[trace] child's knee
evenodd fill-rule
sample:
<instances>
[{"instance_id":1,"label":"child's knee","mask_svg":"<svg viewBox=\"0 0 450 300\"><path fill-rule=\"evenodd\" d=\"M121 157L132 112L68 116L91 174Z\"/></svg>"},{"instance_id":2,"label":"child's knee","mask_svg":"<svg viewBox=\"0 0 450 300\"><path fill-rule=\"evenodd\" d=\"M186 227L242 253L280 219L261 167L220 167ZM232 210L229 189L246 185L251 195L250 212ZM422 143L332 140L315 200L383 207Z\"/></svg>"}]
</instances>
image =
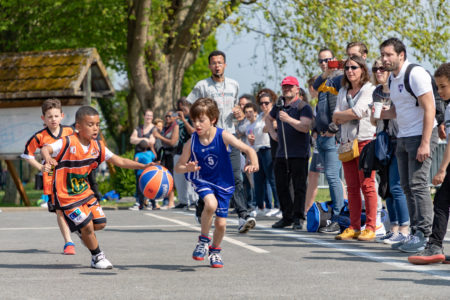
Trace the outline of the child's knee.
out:
<instances>
[{"instance_id":1,"label":"child's knee","mask_svg":"<svg viewBox=\"0 0 450 300\"><path fill-rule=\"evenodd\" d=\"M102 223L100 224L94 224L94 231L97 231L102 230L106 227L106 223Z\"/></svg>"},{"instance_id":2,"label":"child's knee","mask_svg":"<svg viewBox=\"0 0 450 300\"><path fill-rule=\"evenodd\" d=\"M89 235L94 234L94 227L92 222L90 222L85 226L80 229L80 230L82 234L83 235Z\"/></svg>"},{"instance_id":3,"label":"child's knee","mask_svg":"<svg viewBox=\"0 0 450 300\"><path fill-rule=\"evenodd\" d=\"M216 229L225 230L226 226L226 218L218 217L216 217L215 221L215 225Z\"/></svg>"}]
</instances>

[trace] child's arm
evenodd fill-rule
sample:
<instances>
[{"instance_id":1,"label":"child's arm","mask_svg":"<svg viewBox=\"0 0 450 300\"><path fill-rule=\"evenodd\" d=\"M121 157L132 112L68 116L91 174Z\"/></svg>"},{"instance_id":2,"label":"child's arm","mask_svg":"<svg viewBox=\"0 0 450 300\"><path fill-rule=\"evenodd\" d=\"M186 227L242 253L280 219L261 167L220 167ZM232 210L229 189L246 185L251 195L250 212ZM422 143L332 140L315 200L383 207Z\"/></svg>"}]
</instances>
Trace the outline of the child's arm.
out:
<instances>
[{"instance_id":1,"label":"child's arm","mask_svg":"<svg viewBox=\"0 0 450 300\"><path fill-rule=\"evenodd\" d=\"M25 159L29 164L37 169L42 172L44 169L44 165L40 163L34 158L28 158L30 159Z\"/></svg>"},{"instance_id":2,"label":"child's arm","mask_svg":"<svg viewBox=\"0 0 450 300\"><path fill-rule=\"evenodd\" d=\"M443 183L446 173L447 166L449 165L450 161L450 145L448 144L447 143L444 155L439 168L435 176L433 177L432 182L433 185L438 185Z\"/></svg>"},{"instance_id":3,"label":"child's arm","mask_svg":"<svg viewBox=\"0 0 450 300\"><path fill-rule=\"evenodd\" d=\"M226 131L222 131L222 137L224 142L227 146L230 145L234 147L239 149L240 151L245 153L250 161L250 163L249 164L245 166L244 171L247 172L251 173L255 172L259 170L259 167L257 155L254 149L244 143L236 138L235 136Z\"/></svg>"},{"instance_id":4,"label":"child's arm","mask_svg":"<svg viewBox=\"0 0 450 300\"><path fill-rule=\"evenodd\" d=\"M47 145L41 148L41 154L43 158L45 161L45 163L43 167L43 171L46 172L50 172L52 168L58 164L56 160L51 156L53 153L53 148L49 145Z\"/></svg>"},{"instance_id":5,"label":"child's arm","mask_svg":"<svg viewBox=\"0 0 450 300\"><path fill-rule=\"evenodd\" d=\"M108 161L109 162L116 166L121 167L119 168L136 169L144 169L149 166L154 165L154 163L144 164L125 158L119 156L114 154Z\"/></svg>"},{"instance_id":6,"label":"child's arm","mask_svg":"<svg viewBox=\"0 0 450 300\"><path fill-rule=\"evenodd\" d=\"M175 172L178 173L183 173L194 172L200 170L200 168L197 164L199 163L197 162L188 162L191 154L191 139L190 139L184 144L182 153L177 163L174 168Z\"/></svg>"}]
</instances>

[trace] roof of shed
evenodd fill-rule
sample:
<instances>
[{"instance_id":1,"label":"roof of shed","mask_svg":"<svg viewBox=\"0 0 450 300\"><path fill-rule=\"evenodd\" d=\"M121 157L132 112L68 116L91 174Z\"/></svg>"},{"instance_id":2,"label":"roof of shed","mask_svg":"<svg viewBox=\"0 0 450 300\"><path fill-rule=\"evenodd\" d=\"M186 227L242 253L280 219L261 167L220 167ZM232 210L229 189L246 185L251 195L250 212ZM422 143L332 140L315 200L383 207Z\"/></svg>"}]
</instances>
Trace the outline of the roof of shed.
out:
<instances>
[{"instance_id":1,"label":"roof of shed","mask_svg":"<svg viewBox=\"0 0 450 300\"><path fill-rule=\"evenodd\" d=\"M96 49L94 48L84 48L80 49L70 49L34 52L6 53L0 54L0 100L5 99L11 100L44 98L53 97L84 97L83 82L90 68L91 70L91 91L94 97L108 97L114 95L114 89L109 79L105 68Z\"/></svg>"}]
</instances>

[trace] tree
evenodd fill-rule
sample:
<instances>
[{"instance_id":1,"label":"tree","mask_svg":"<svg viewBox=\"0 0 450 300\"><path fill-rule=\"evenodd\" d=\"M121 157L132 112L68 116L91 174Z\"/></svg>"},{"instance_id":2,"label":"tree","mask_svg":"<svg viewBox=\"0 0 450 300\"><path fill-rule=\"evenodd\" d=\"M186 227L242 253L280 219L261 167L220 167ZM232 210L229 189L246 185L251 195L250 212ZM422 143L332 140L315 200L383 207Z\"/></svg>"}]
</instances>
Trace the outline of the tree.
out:
<instances>
[{"instance_id":1,"label":"tree","mask_svg":"<svg viewBox=\"0 0 450 300\"><path fill-rule=\"evenodd\" d=\"M346 44L351 41L364 41L368 46L370 60L380 55L378 49L380 43L388 37L395 36L405 41L409 55L413 55L419 61L429 61L435 66L448 60L449 46L449 20L448 0L431 0L427 1L417 0L361 0L357 1L339 0L264 0L251 7L242 7L230 22L235 25L237 32L257 32L269 39L272 44L272 54L277 66L282 66L288 63L294 63L298 66L298 73L310 76L317 70L317 54L319 49L326 46L334 51L338 58L344 58ZM245 17L249 15L260 17L249 22Z\"/></svg>"}]
</instances>

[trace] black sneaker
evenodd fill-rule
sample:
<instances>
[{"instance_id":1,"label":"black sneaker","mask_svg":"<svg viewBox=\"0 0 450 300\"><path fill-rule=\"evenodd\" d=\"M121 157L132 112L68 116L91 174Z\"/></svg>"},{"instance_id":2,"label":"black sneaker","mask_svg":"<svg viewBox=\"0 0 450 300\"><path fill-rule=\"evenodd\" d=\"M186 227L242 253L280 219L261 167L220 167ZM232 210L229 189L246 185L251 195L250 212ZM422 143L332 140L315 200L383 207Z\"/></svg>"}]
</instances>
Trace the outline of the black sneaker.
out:
<instances>
[{"instance_id":1,"label":"black sneaker","mask_svg":"<svg viewBox=\"0 0 450 300\"><path fill-rule=\"evenodd\" d=\"M289 221L285 219L280 219L280 220L273 224L272 227L273 228L282 228L286 227L291 226L293 222L291 221Z\"/></svg>"},{"instance_id":2,"label":"black sneaker","mask_svg":"<svg viewBox=\"0 0 450 300\"><path fill-rule=\"evenodd\" d=\"M172 208L174 209L182 209L188 205L181 203L180 203L178 204L177 205Z\"/></svg>"},{"instance_id":3,"label":"black sneaker","mask_svg":"<svg viewBox=\"0 0 450 300\"><path fill-rule=\"evenodd\" d=\"M292 227L294 231L299 231L303 229L303 220L294 220L293 226Z\"/></svg>"},{"instance_id":4,"label":"black sneaker","mask_svg":"<svg viewBox=\"0 0 450 300\"><path fill-rule=\"evenodd\" d=\"M434 244L428 243L424 249L414 255L408 257L408 261L413 264L419 265L423 265L437 263L441 263L445 261L445 256L443 253L443 248L439 246Z\"/></svg>"},{"instance_id":5,"label":"black sneaker","mask_svg":"<svg viewBox=\"0 0 450 300\"><path fill-rule=\"evenodd\" d=\"M340 227L338 223L339 222L331 222L330 224L324 227L319 228L318 232L328 234L336 234L340 233Z\"/></svg>"}]
</instances>

